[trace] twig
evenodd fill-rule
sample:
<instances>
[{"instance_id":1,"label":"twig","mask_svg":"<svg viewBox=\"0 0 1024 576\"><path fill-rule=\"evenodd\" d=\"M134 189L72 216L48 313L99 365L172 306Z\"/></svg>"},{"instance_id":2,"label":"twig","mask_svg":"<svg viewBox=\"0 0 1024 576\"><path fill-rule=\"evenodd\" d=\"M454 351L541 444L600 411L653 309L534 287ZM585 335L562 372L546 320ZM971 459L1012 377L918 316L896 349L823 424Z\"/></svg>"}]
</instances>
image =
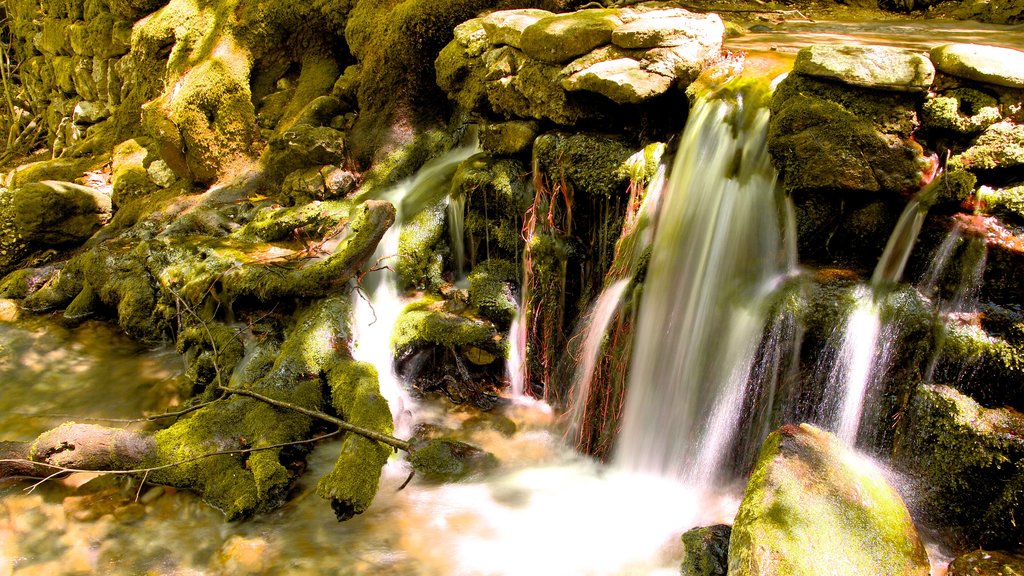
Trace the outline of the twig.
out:
<instances>
[{"instance_id":1,"label":"twig","mask_svg":"<svg viewBox=\"0 0 1024 576\"><path fill-rule=\"evenodd\" d=\"M346 431L352 432L406 452L412 452L412 447L410 442L396 438L392 436L354 425L344 420L319 411L306 408L282 401L248 390L236 388L221 386L221 390L231 394L247 396L274 406L290 410L331 423Z\"/></svg>"}]
</instances>

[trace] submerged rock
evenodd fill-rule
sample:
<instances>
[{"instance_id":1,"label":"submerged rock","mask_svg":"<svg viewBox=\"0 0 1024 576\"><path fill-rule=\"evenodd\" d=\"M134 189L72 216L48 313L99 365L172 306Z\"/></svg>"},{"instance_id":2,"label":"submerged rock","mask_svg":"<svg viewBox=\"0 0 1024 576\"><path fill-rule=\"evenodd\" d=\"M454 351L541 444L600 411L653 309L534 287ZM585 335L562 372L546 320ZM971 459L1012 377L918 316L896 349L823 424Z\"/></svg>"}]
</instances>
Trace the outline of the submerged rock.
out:
<instances>
[{"instance_id":1,"label":"submerged rock","mask_svg":"<svg viewBox=\"0 0 1024 576\"><path fill-rule=\"evenodd\" d=\"M411 454L410 461L415 471L430 482L454 482L484 474L497 468L498 460L491 454L471 445L446 438L439 438L417 444Z\"/></svg>"},{"instance_id":2,"label":"submerged rock","mask_svg":"<svg viewBox=\"0 0 1024 576\"><path fill-rule=\"evenodd\" d=\"M818 575L824 573L890 576L897 574L926 576L930 573L927 555L903 501L874 466L867 460L843 446L833 435L806 424L785 426L770 435L763 446L733 526L729 549L729 574L735 576L778 576Z\"/></svg>"},{"instance_id":3,"label":"submerged rock","mask_svg":"<svg viewBox=\"0 0 1024 576\"><path fill-rule=\"evenodd\" d=\"M985 45L959 43L961 44L946 44L933 48L930 53L931 59L937 69L950 75L1011 88L1024 88L1024 52L1012 49Z\"/></svg>"},{"instance_id":4,"label":"submerged rock","mask_svg":"<svg viewBox=\"0 0 1024 576\"><path fill-rule=\"evenodd\" d=\"M972 399L947 386L924 385L919 387L901 421L903 425L896 438L895 457L924 479L922 497L939 523L961 529L971 545L994 546L1017 543L1024 534L1024 529L1016 519L1024 499L1024 415L1011 408L984 408Z\"/></svg>"},{"instance_id":5,"label":"submerged rock","mask_svg":"<svg viewBox=\"0 0 1024 576\"><path fill-rule=\"evenodd\" d=\"M855 86L884 90L919 92L927 90L934 79L935 69L930 60L916 51L883 46L837 45L817 44L800 50L793 68L795 73L834 80Z\"/></svg>"}]
</instances>

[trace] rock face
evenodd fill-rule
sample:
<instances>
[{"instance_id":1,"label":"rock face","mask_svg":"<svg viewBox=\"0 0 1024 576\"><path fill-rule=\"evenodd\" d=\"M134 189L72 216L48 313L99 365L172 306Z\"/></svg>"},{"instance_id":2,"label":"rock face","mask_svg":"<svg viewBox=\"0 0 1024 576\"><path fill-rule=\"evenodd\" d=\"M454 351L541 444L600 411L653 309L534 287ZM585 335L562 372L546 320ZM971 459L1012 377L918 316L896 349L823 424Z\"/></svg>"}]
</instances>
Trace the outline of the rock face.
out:
<instances>
[{"instance_id":1,"label":"rock face","mask_svg":"<svg viewBox=\"0 0 1024 576\"><path fill-rule=\"evenodd\" d=\"M499 11L463 24L455 31L455 39L441 52L436 63L438 84L461 106L512 119L546 119L564 125L613 114L614 105L645 103L669 91L673 86L686 87L706 64L720 53L725 26L716 14L702 15L652 2L627 8L583 10L556 15L532 9ZM481 33L486 39L486 46L481 46ZM606 99L592 98L596 93Z\"/></svg>"},{"instance_id":2,"label":"rock face","mask_svg":"<svg viewBox=\"0 0 1024 576\"><path fill-rule=\"evenodd\" d=\"M896 459L921 475L924 480L924 499L939 523L961 528L971 544L986 546L1014 544L1024 535L1024 529L1015 518L1024 500L1024 415L1011 408L986 409L972 399L947 386L924 385L918 389L906 413L896 444Z\"/></svg>"},{"instance_id":3,"label":"rock face","mask_svg":"<svg viewBox=\"0 0 1024 576\"><path fill-rule=\"evenodd\" d=\"M764 444L746 491L734 524L729 547L729 574L733 576L812 575L826 573L889 576L896 574L925 576L929 574L928 559L908 512L899 496L871 463L842 446L831 434L804 424L799 426L787 425L771 434Z\"/></svg>"},{"instance_id":4,"label":"rock face","mask_svg":"<svg viewBox=\"0 0 1024 576\"><path fill-rule=\"evenodd\" d=\"M835 80L855 86L905 92L923 92L930 87L934 78L935 68L928 58L912 50L875 46L841 45L814 45L799 51L793 71L804 75Z\"/></svg>"},{"instance_id":5,"label":"rock face","mask_svg":"<svg viewBox=\"0 0 1024 576\"><path fill-rule=\"evenodd\" d=\"M931 59L938 70L947 74L971 80L1013 88L1024 88L1024 52L1007 48L973 44L947 44L933 48L930 53Z\"/></svg>"}]
</instances>

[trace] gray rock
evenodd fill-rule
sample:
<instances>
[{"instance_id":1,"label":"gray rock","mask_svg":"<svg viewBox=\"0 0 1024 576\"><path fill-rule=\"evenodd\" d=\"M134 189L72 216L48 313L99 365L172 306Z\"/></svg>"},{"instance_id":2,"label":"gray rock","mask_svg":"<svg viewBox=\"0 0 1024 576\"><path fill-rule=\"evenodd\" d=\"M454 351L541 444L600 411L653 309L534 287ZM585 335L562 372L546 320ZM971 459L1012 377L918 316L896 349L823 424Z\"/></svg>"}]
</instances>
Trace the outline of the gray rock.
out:
<instances>
[{"instance_id":1,"label":"gray rock","mask_svg":"<svg viewBox=\"0 0 1024 576\"><path fill-rule=\"evenodd\" d=\"M547 17L554 16L554 14L545 10L533 9L523 9L519 10L511 10L497 11L482 17L480 21L489 41L493 45L507 45L522 49L522 35L526 28Z\"/></svg>"},{"instance_id":2,"label":"gray rock","mask_svg":"<svg viewBox=\"0 0 1024 576\"><path fill-rule=\"evenodd\" d=\"M639 61L628 58L621 58L613 60L603 61L588 67L562 80L561 86L569 91L585 90L602 94L618 104L636 104L664 93L672 86L674 78L644 70Z\"/></svg>"},{"instance_id":3,"label":"gray rock","mask_svg":"<svg viewBox=\"0 0 1024 576\"><path fill-rule=\"evenodd\" d=\"M875 89L908 92L922 92L929 88L934 78L935 70L930 60L916 51L905 49L881 46L837 45L814 45L803 49L798 53L793 70L799 74L839 81L847 84Z\"/></svg>"},{"instance_id":4,"label":"gray rock","mask_svg":"<svg viewBox=\"0 0 1024 576\"><path fill-rule=\"evenodd\" d=\"M474 18L456 26L453 32L455 42L464 49L467 56L474 57L478 56L484 52L490 45L488 38L488 34L485 29L481 18Z\"/></svg>"},{"instance_id":5,"label":"gray rock","mask_svg":"<svg viewBox=\"0 0 1024 576\"><path fill-rule=\"evenodd\" d=\"M606 9L587 9L544 18L529 26L524 30L521 41L525 53L532 58L547 63L565 63L611 41L613 30L622 24L618 10Z\"/></svg>"},{"instance_id":6,"label":"gray rock","mask_svg":"<svg viewBox=\"0 0 1024 576\"><path fill-rule=\"evenodd\" d=\"M928 576L930 569L927 555L904 503L879 470L865 458L848 449L831 434L806 424L784 426L766 439L751 476L733 526L728 553L730 576L818 576L822 574L856 574L862 576Z\"/></svg>"},{"instance_id":7,"label":"gray rock","mask_svg":"<svg viewBox=\"0 0 1024 576\"><path fill-rule=\"evenodd\" d=\"M346 195L355 189L358 183L355 175L351 172L334 165L329 165L321 168L320 172L324 182L325 190L325 194L327 198L332 198Z\"/></svg>"},{"instance_id":8,"label":"gray rock","mask_svg":"<svg viewBox=\"0 0 1024 576\"><path fill-rule=\"evenodd\" d=\"M626 49L677 46L696 40L704 42L706 38L716 38L719 45L724 35L724 25L717 14L700 15L692 14L668 16L664 13L676 14L679 10L647 11L639 18L616 28L613 32L611 40L613 44Z\"/></svg>"},{"instance_id":9,"label":"gray rock","mask_svg":"<svg viewBox=\"0 0 1024 576\"><path fill-rule=\"evenodd\" d=\"M931 59L937 69L950 75L1011 88L1024 88L1024 52L1012 49L978 44L948 44L934 47L930 53Z\"/></svg>"}]
</instances>

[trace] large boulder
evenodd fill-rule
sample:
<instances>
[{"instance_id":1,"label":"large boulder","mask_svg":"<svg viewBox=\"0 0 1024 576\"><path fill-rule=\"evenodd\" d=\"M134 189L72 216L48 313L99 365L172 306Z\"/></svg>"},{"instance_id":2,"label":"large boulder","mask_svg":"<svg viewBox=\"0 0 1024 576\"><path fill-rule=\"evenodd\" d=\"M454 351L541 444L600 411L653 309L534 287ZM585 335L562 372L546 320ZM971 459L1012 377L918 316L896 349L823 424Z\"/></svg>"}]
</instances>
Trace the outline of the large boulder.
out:
<instances>
[{"instance_id":1,"label":"large boulder","mask_svg":"<svg viewBox=\"0 0 1024 576\"><path fill-rule=\"evenodd\" d=\"M111 211L110 196L87 186L74 183L48 180L24 185L13 191L12 203L13 221L19 235L25 242L44 246L80 243L87 239L109 219Z\"/></svg>"},{"instance_id":2,"label":"large boulder","mask_svg":"<svg viewBox=\"0 0 1024 576\"><path fill-rule=\"evenodd\" d=\"M970 544L988 546L1018 543L1024 535L1024 528L1016 519L1024 499L1024 415L1011 408L984 408L974 400L947 386L925 385L919 387L904 416L895 447L896 458L922 477L923 499L938 523L960 529Z\"/></svg>"},{"instance_id":3,"label":"large boulder","mask_svg":"<svg viewBox=\"0 0 1024 576\"><path fill-rule=\"evenodd\" d=\"M729 572L730 576L817 575L825 573L891 576L895 574L928 576L929 570L927 555L903 501L871 462L843 446L833 435L809 425L785 425L770 435L763 446L734 523L729 545Z\"/></svg>"}]
</instances>

